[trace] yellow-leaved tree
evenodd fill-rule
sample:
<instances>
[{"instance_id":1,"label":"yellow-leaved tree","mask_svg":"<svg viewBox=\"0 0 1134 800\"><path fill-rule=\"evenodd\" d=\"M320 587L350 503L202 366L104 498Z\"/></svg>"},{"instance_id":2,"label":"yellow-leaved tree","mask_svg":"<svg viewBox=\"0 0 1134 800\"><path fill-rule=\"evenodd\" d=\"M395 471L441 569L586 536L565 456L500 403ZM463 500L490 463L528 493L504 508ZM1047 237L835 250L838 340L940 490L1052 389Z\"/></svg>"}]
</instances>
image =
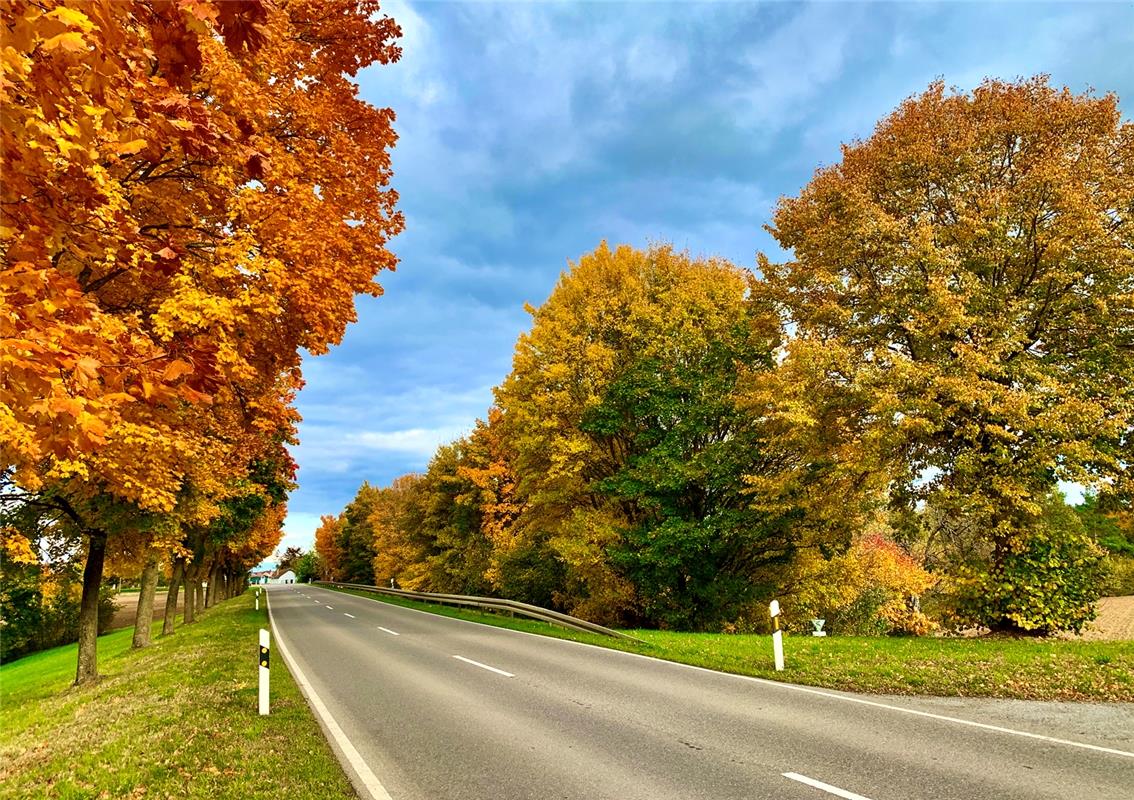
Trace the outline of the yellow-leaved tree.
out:
<instances>
[{"instance_id":1,"label":"yellow-leaved tree","mask_svg":"<svg viewBox=\"0 0 1134 800\"><path fill-rule=\"evenodd\" d=\"M780 516L754 509L741 476L767 470L756 417L738 408L735 389L742 374L769 369L780 329L751 297L752 275L721 259L691 257L662 244L643 250L603 245L571 266L542 307L531 310L534 325L517 343L512 372L495 393L517 481L514 497L520 508L509 528L508 555L493 566L506 593L541 602L537 587L574 613L600 620L638 620L675 627L714 630L742 618L770 589L761 572L789 558L795 546Z\"/></svg>"},{"instance_id":2,"label":"yellow-leaved tree","mask_svg":"<svg viewBox=\"0 0 1134 800\"><path fill-rule=\"evenodd\" d=\"M1115 96L1074 95L1041 77L1012 83L988 80L971 93L950 92L937 82L882 120L870 138L844 147L842 162L819 170L798 197L781 200L770 231L792 257L782 264L760 258L764 292L794 332L782 369L764 376L752 389L753 406L770 409L783 448L800 454L770 481L756 481L769 496L817 494L858 512L868 503L886 501L915 521L926 502L938 513L967 518L980 530L981 547L963 564L956 565L957 607L970 622L1018 630L1077 629L1093 615L1098 554L1089 539L1050 520L1048 496L1060 480L1121 491L1131 481L1134 406L1134 125L1122 121Z\"/></svg>"}]
</instances>

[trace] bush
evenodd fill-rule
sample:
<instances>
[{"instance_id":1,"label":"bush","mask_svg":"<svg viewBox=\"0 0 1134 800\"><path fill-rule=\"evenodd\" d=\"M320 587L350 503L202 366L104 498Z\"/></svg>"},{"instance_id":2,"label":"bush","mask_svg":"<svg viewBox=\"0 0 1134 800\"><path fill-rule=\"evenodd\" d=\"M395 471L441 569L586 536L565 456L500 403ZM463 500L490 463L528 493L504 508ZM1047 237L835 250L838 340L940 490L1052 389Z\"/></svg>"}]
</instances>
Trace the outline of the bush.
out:
<instances>
[{"instance_id":1,"label":"bush","mask_svg":"<svg viewBox=\"0 0 1134 800\"><path fill-rule=\"evenodd\" d=\"M1017 631L1045 635L1060 631L1080 632L1085 624L1097 615L1095 604L1104 586L1104 553L1086 532L1078 519L1060 499L1051 499L1043 516L1011 550L990 562L959 566L950 580L954 622L961 626L987 626L993 630Z\"/></svg>"},{"instance_id":2,"label":"bush","mask_svg":"<svg viewBox=\"0 0 1134 800\"><path fill-rule=\"evenodd\" d=\"M1134 595L1134 557L1111 554L1104 561L1104 576L1101 589L1102 594L1106 596L1121 596Z\"/></svg>"},{"instance_id":3,"label":"bush","mask_svg":"<svg viewBox=\"0 0 1134 800\"><path fill-rule=\"evenodd\" d=\"M70 565L59 567L13 557L13 547L0 547L0 662L6 662L30 653L77 641L82 589L77 569ZM110 586L100 588L98 616L98 630L100 634L108 629L116 610ZM4 545L12 544L9 539Z\"/></svg>"},{"instance_id":4,"label":"bush","mask_svg":"<svg viewBox=\"0 0 1134 800\"><path fill-rule=\"evenodd\" d=\"M317 580L322 568L318 555L314 550L304 553L296 562L295 565L296 581L300 583L309 583L313 580Z\"/></svg>"},{"instance_id":5,"label":"bush","mask_svg":"<svg viewBox=\"0 0 1134 800\"><path fill-rule=\"evenodd\" d=\"M825 560L816 555L804 556L796 562L795 589L785 598L785 613L789 630L811 631L810 618L827 619L825 630L840 635L927 634L937 627L919 608L918 597L933 585L935 579L897 544L882 534L875 533L861 538L845 554Z\"/></svg>"}]
</instances>

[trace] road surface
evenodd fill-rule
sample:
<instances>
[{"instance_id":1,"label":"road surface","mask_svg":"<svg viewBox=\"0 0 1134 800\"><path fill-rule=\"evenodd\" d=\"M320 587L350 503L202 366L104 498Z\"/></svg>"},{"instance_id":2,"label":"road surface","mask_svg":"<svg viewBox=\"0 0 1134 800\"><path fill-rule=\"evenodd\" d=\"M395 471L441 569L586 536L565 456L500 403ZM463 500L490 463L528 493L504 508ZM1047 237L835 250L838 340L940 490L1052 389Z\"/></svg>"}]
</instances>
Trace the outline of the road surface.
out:
<instances>
[{"instance_id":1,"label":"road surface","mask_svg":"<svg viewBox=\"0 0 1134 800\"><path fill-rule=\"evenodd\" d=\"M333 721L331 728L355 750L352 779L362 788L372 771L370 796L398 800L493 800L727 798L773 800L875 800L1037 798L1088 800L1131 800L1134 789L1134 748L1101 739L1060 741L1059 731L1031 730L1032 736L966 724L945 715L899 708L901 701L821 691L737 677L618 652L461 621L309 586L274 586L269 590L273 624L294 663Z\"/></svg>"}]
</instances>

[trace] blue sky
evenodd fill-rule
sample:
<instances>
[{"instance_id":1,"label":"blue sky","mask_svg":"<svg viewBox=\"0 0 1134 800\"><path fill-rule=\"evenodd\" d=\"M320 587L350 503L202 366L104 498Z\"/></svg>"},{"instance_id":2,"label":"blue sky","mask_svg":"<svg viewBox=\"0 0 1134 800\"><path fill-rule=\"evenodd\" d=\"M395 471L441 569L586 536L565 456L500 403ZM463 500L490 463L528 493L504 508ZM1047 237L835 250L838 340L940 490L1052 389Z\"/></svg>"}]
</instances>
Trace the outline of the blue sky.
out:
<instances>
[{"instance_id":1,"label":"blue sky","mask_svg":"<svg viewBox=\"0 0 1134 800\"><path fill-rule=\"evenodd\" d=\"M509 372L515 338L530 324L522 305L543 303L566 264L606 240L640 246L656 239L753 267L757 251L778 252L763 228L778 197L797 193L818 166L838 161L840 143L869 136L877 119L940 76L949 85L970 90L986 76L1009 79L1047 72L1055 84L1118 94L1129 118L1134 89L1134 4L717 3L465 3L396 1L382 7L402 25L404 56L396 65L368 69L358 76L364 98L397 113L394 168L407 230L391 243L401 262L397 272L380 276L386 295L359 301L359 320L329 355L304 360L307 386L300 395L299 489L291 496L283 546L310 548L320 514L338 514L365 480L381 485L404 473L424 469L436 446L467 432L492 402L491 388Z\"/></svg>"}]
</instances>

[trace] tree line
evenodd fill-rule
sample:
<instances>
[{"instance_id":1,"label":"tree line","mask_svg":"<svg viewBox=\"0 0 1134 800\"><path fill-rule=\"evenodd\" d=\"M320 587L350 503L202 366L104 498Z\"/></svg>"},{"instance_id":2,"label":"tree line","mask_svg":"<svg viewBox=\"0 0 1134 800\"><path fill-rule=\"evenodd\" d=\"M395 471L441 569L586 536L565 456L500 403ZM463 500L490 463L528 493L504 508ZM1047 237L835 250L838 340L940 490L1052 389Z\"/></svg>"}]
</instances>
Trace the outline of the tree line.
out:
<instances>
[{"instance_id":1,"label":"tree line","mask_svg":"<svg viewBox=\"0 0 1134 800\"><path fill-rule=\"evenodd\" d=\"M77 603L78 684L97 678L96 639L103 574L140 575L141 592L134 644L146 645L158 573L169 575L164 632L172 633L178 595L184 593L184 623L192 623L201 610L244 589L248 569L274 551L296 467L285 447L295 441L301 352L323 354L355 318L354 295L382 292L374 277L397 262L385 244L404 226L390 182L393 112L363 103L353 79L360 68L397 60L399 28L372 0L282 3L264 0L103 3L13 0L1 9L5 48L0 83L4 176L0 199L0 456L0 593L5 657L42 644L45 620L68 620Z\"/></svg>"},{"instance_id":2,"label":"tree line","mask_svg":"<svg viewBox=\"0 0 1134 800\"><path fill-rule=\"evenodd\" d=\"M1012 83L988 80L969 94L935 83L881 120L870 138L844 146L840 162L820 169L797 196L780 199L768 230L788 255L781 262L761 254L755 271L656 244L644 249L604 244L571 264L516 345L512 371L495 390L495 403L470 434L438 449L426 470L381 487L364 484L342 514L324 517L315 538L320 572L325 578L508 597L554 607L602 622L696 630L751 630L766 626L766 602L779 596L797 629L822 616L836 632L925 632L944 626L1041 633L1082 629L1103 589L1131 591L1131 509L1134 419L1134 125L1122 120L1115 95L1072 94L1041 77ZM1059 487L1085 487L1088 499L1072 510Z\"/></svg>"}]
</instances>

